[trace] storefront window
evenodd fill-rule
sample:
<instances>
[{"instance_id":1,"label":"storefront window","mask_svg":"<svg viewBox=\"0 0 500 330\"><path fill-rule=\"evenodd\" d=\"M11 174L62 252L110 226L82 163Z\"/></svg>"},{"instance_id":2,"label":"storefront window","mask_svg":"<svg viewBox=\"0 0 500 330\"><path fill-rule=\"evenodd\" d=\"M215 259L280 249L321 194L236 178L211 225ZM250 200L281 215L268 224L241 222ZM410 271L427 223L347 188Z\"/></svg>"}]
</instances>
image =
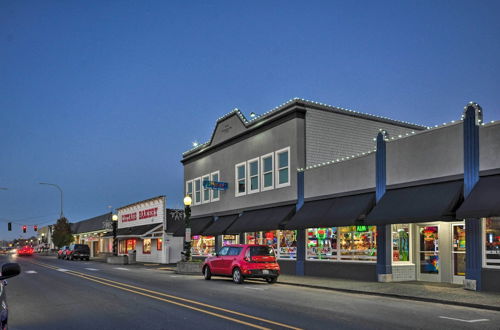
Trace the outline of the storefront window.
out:
<instances>
[{"instance_id":1,"label":"storefront window","mask_svg":"<svg viewBox=\"0 0 500 330\"><path fill-rule=\"evenodd\" d=\"M151 239L147 238L149 239L143 239L143 254L150 254L151 252Z\"/></svg>"},{"instance_id":2,"label":"storefront window","mask_svg":"<svg viewBox=\"0 0 500 330\"><path fill-rule=\"evenodd\" d=\"M278 240L279 244L278 249L278 258L283 259L296 259L296 249L297 240L296 242L297 231L287 230L285 231L278 231Z\"/></svg>"},{"instance_id":3,"label":"storefront window","mask_svg":"<svg viewBox=\"0 0 500 330\"><path fill-rule=\"evenodd\" d=\"M246 244L251 244L268 245L272 247L276 250L277 248L277 244L278 240L277 235L277 231L269 231L267 232L249 232L245 233Z\"/></svg>"},{"instance_id":4,"label":"storefront window","mask_svg":"<svg viewBox=\"0 0 500 330\"><path fill-rule=\"evenodd\" d=\"M392 224L392 249L393 261L394 263L405 262L411 262L410 243L410 237L411 237L409 224Z\"/></svg>"},{"instance_id":5,"label":"storefront window","mask_svg":"<svg viewBox=\"0 0 500 330\"><path fill-rule=\"evenodd\" d=\"M198 235L196 236L192 236L191 248L193 257L194 256L206 256L215 254L215 236L202 236Z\"/></svg>"},{"instance_id":6,"label":"storefront window","mask_svg":"<svg viewBox=\"0 0 500 330\"><path fill-rule=\"evenodd\" d=\"M126 254L126 241L124 240L120 240L118 246L119 254Z\"/></svg>"},{"instance_id":7,"label":"storefront window","mask_svg":"<svg viewBox=\"0 0 500 330\"><path fill-rule=\"evenodd\" d=\"M500 216L495 218L486 218L485 221L485 259L484 257L485 266L489 267L500 268Z\"/></svg>"},{"instance_id":8,"label":"storefront window","mask_svg":"<svg viewBox=\"0 0 500 330\"><path fill-rule=\"evenodd\" d=\"M330 228L316 228L307 230L307 259L318 260L337 260L337 227L332 227Z\"/></svg>"},{"instance_id":9,"label":"storefront window","mask_svg":"<svg viewBox=\"0 0 500 330\"><path fill-rule=\"evenodd\" d=\"M136 239L129 239L125 240L120 240L119 243L119 253L122 254L126 254L136 249Z\"/></svg>"},{"instance_id":10,"label":"storefront window","mask_svg":"<svg viewBox=\"0 0 500 330\"><path fill-rule=\"evenodd\" d=\"M239 235L223 235L223 246L231 244L239 244Z\"/></svg>"},{"instance_id":11,"label":"storefront window","mask_svg":"<svg viewBox=\"0 0 500 330\"><path fill-rule=\"evenodd\" d=\"M157 239L157 251L161 251L162 249L162 239L158 238L160 239Z\"/></svg>"}]
</instances>

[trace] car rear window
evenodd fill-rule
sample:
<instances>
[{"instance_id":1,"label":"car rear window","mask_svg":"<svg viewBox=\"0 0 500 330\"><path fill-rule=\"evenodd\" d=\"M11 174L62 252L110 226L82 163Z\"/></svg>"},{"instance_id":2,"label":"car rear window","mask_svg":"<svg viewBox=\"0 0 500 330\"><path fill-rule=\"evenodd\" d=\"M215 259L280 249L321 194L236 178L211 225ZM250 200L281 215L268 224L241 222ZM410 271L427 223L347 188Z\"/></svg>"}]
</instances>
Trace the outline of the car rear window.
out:
<instances>
[{"instance_id":1,"label":"car rear window","mask_svg":"<svg viewBox=\"0 0 500 330\"><path fill-rule=\"evenodd\" d=\"M86 250L90 248L86 245L82 244L76 244L74 247L75 250Z\"/></svg>"},{"instance_id":2,"label":"car rear window","mask_svg":"<svg viewBox=\"0 0 500 330\"><path fill-rule=\"evenodd\" d=\"M242 247L230 247L228 252L227 255L230 256L235 256L239 255L242 249Z\"/></svg>"},{"instance_id":3,"label":"car rear window","mask_svg":"<svg viewBox=\"0 0 500 330\"><path fill-rule=\"evenodd\" d=\"M273 248L264 246L252 246L254 247L250 247L250 256L275 256Z\"/></svg>"}]
</instances>

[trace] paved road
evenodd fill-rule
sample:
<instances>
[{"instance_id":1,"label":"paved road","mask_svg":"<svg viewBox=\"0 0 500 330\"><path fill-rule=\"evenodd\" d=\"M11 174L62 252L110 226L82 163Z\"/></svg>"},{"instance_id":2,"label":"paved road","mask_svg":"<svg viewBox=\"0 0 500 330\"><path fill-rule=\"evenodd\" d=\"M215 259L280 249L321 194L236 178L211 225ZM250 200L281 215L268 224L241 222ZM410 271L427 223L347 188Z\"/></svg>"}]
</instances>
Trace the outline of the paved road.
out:
<instances>
[{"instance_id":1,"label":"paved road","mask_svg":"<svg viewBox=\"0 0 500 330\"><path fill-rule=\"evenodd\" d=\"M70 261L58 260L52 257L9 257L1 256L0 263L14 260L22 265L22 275L9 280L7 291L10 312L9 321L11 329L189 329L196 327L207 329L229 329L248 328L271 329L480 329L500 329L500 313L491 311L429 303L328 291L275 284L270 285L262 281L248 281L241 285L234 284L228 279L221 278L206 281L200 276L180 276L167 271L141 267L114 266L98 262Z\"/></svg>"}]
</instances>

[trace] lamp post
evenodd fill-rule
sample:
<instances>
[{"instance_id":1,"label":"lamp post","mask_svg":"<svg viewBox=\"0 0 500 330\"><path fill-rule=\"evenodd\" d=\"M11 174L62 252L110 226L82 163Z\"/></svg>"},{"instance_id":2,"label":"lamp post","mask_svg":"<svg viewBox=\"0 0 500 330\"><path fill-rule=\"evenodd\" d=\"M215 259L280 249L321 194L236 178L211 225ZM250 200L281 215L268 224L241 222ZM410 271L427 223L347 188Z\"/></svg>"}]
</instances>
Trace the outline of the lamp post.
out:
<instances>
[{"instance_id":1,"label":"lamp post","mask_svg":"<svg viewBox=\"0 0 500 330\"><path fill-rule=\"evenodd\" d=\"M184 209L185 221L185 236L184 253L184 257L185 261L190 261L191 259L191 233L190 220L191 210L190 206L192 202L191 196L187 195L184 199L185 211Z\"/></svg>"},{"instance_id":2,"label":"lamp post","mask_svg":"<svg viewBox=\"0 0 500 330\"><path fill-rule=\"evenodd\" d=\"M118 215L114 214L112 216L112 221L113 239L113 255L116 256L118 255L118 242L116 236L117 238L117 229Z\"/></svg>"},{"instance_id":3,"label":"lamp post","mask_svg":"<svg viewBox=\"0 0 500 330\"><path fill-rule=\"evenodd\" d=\"M40 183L38 184L44 185L48 185L56 187L60 192L61 206L60 214L60 218L63 218L63 192L59 185L51 183Z\"/></svg>"}]
</instances>

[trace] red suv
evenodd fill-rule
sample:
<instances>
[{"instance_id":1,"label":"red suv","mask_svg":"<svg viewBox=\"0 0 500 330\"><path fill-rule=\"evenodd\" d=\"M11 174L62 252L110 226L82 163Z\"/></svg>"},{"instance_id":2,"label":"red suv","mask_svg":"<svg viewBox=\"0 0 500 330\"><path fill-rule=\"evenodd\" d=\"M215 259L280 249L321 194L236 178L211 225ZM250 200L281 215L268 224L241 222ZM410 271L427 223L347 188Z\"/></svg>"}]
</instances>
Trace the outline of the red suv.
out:
<instances>
[{"instance_id":1,"label":"red suv","mask_svg":"<svg viewBox=\"0 0 500 330\"><path fill-rule=\"evenodd\" d=\"M203 275L206 280L210 280L212 275L227 276L232 276L233 281L239 284L243 283L245 278L263 278L269 283L276 283L280 272L279 264L277 263L273 248L266 245L228 245L221 248L214 257L207 257L202 266Z\"/></svg>"}]
</instances>

